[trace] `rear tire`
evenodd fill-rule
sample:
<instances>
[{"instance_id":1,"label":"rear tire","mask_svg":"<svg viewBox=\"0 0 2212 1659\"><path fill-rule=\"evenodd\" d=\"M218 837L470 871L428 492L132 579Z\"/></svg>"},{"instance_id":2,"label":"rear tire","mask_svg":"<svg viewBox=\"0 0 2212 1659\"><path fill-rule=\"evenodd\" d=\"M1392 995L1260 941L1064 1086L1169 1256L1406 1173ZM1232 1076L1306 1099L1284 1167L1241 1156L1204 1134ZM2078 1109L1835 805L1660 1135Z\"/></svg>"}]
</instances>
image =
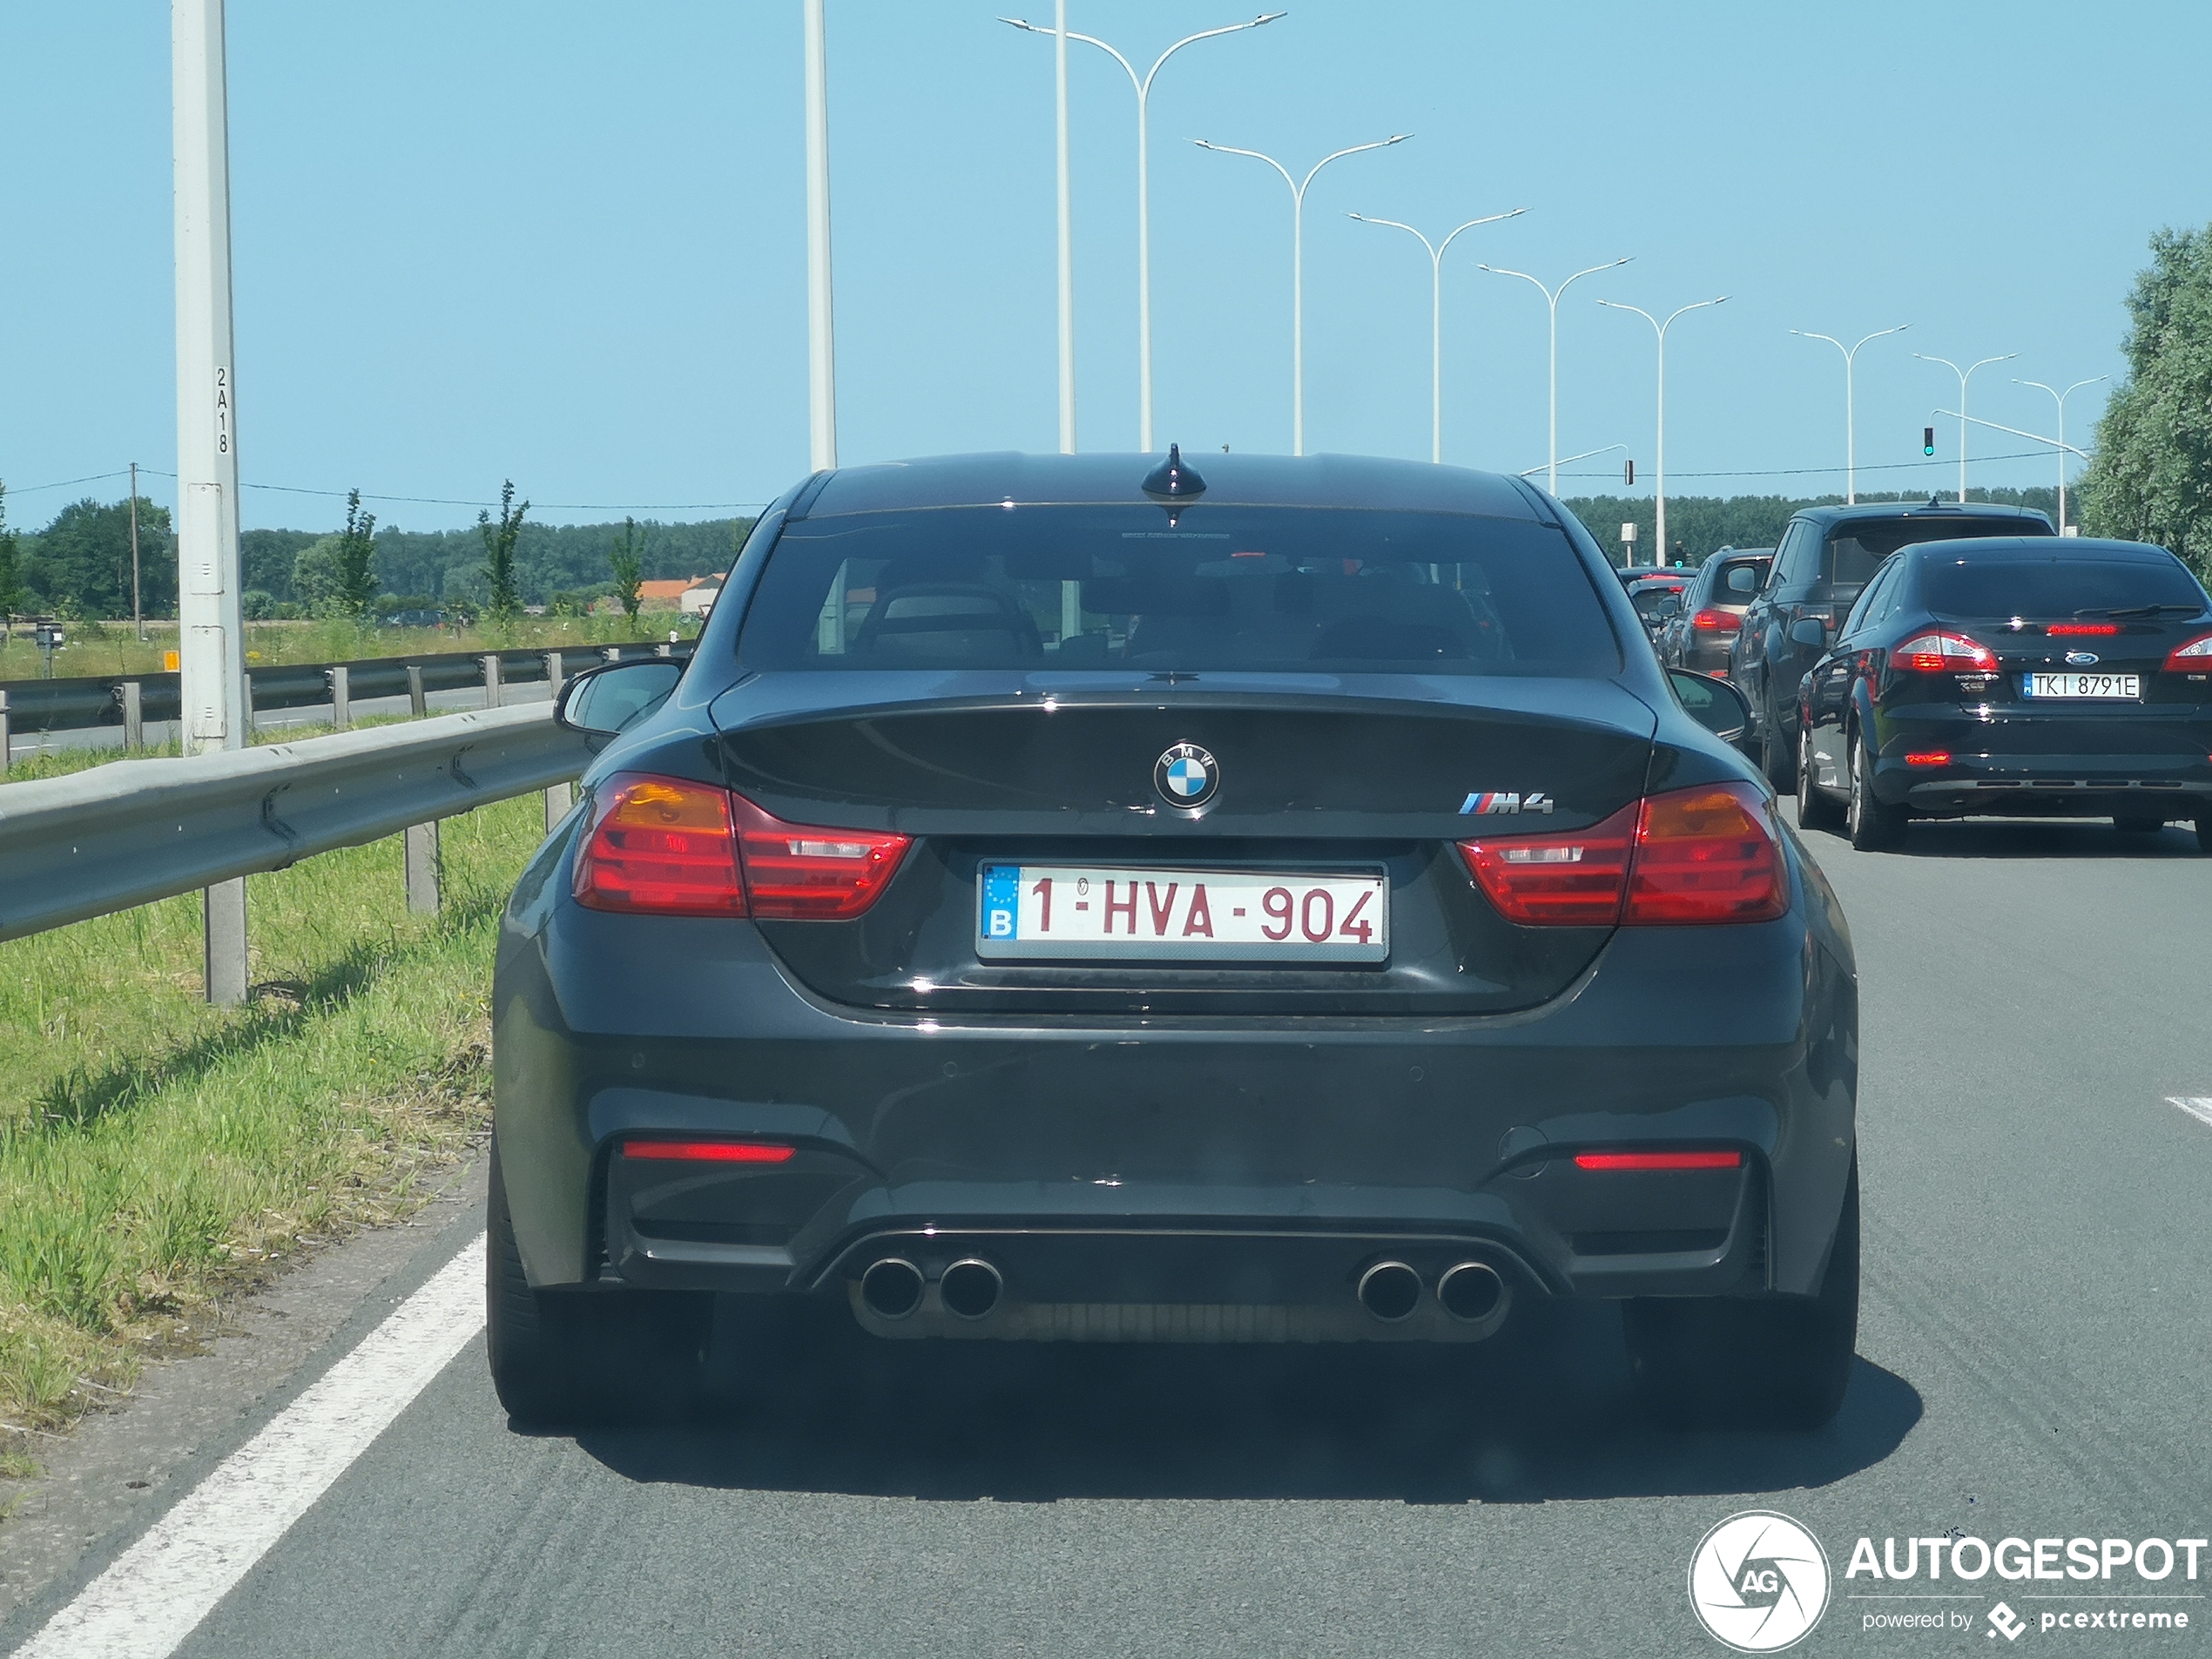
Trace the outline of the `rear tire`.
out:
<instances>
[{"instance_id":1,"label":"rear tire","mask_svg":"<svg viewBox=\"0 0 2212 1659\"><path fill-rule=\"evenodd\" d=\"M516 1425L530 1428L567 1428L613 1423L688 1404L711 1325L711 1300L691 1293L633 1290L534 1290L528 1282L516 1244L496 1143L491 1157L487 1236L488 1352L496 1393Z\"/></svg>"},{"instance_id":2,"label":"rear tire","mask_svg":"<svg viewBox=\"0 0 2212 1659\"><path fill-rule=\"evenodd\" d=\"M2139 815L2115 815L2113 821L2115 829L2127 833L2157 833L2163 831L2167 820L2161 817Z\"/></svg>"},{"instance_id":3,"label":"rear tire","mask_svg":"<svg viewBox=\"0 0 2212 1659\"><path fill-rule=\"evenodd\" d=\"M1809 730L1800 729L1797 791L1798 826L1802 830L1835 831L1841 827L1844 817L1843 808L1819 787L1811 748Z\"/></svg>"},{"instance_id":4,"label":"rear tire","mask_svg":"<svg viewBox=\"0 0 2212 1659\"><path fill-rule=\"evenodd\" d=\"M2212 854L2212 814L2201 814L2194 820L2200 853Z\"/></svg>"},{"instance_id":5,"label":"rear tire","mask_svg":"<svg viewBox=\"0 0 2212 1659\"><path fill-rule=\"evenodd\" d=\"M1760 738L1760 766L1770 782L1778 793L1790 793L1797 785L1796 752L1793 745L1783 735L1778 713L1770 706L1764 712Z\"/></svg>"},{"instance_id":6,"label":"rear tire","mask_svg":"<svg viewBox=\"0 0 2212 1659\"><path fill-rule=\"evenodd\" d=\"M1624 1328L1636 1390L1647 1410L1667 1423L1683 1426L1757 1426L1810 1431L1828 1423L1840 1408L1853 1366L1859 1290L1859 1197L1854 1156L1826 1271L1817 1292L1811 1297L1643 1298L1624 1304Z\"/></svg>"},{"instance_id":7,"label":"rear tire","mask_svg":"<svg viewBox=\"0 0 2212 1659\"><path fill-rule=\"evenodd\" d=\"M1905 807L1882 803L1872 792L1874 765L1862 731L1851 734L1850 788L1846 813L1846 826L1851 846L1859 851L1887 850L1895 847L1903 839L1906 814Z\"/></svg>"}]
</instances>

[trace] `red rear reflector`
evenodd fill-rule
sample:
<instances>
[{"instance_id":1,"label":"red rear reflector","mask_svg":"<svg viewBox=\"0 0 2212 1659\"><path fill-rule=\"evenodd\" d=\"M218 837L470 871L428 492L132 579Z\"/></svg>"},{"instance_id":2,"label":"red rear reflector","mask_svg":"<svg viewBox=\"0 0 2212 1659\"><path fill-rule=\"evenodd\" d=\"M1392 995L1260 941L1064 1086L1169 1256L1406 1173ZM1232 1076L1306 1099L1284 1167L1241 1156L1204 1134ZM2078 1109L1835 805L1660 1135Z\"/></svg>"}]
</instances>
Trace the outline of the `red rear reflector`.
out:
<instances>
[{"instance_id":1,"label":"red rear reflector","mask_svg":"<svg viewBox=\"0 0 2212 1659\"><path fill-rule=\"evenodd\" d=\"M2044 631L2047 635L2054 637L2091 636L2098 637L2118 635L2121 631L2120 624L2112 623L2072 623L2048 624Z\"/></svg>"},{"instance_id":2,"label":"red rear reflector","mask_svg":"<svg viewBox=\"0 0 2212 1659\"><path fill-rule=\"evenodd\" d=\"M741 796L730 796L738 828L745 885L754 918L842 921L861 914L873 903L899 867L912 838L902 834L808 826L785 823Z\"/></svg>"},{"instance_id":3,"label":"red rear reflector","mask_svg":"<svg viewBox=\"0 0 2212 1659\"><path fill-rule=\"evenodd\" d=\"M1952 758L1948 752L1908 752L1905 758L1908 765L1913 766L1937 767L1949 765Z\"/></svg>"},{"instance_id":4,"label":"red rear reflector","mask_svg":"<svg viewBox=\"0 0 2212 1659\"><path fill-rule=\"evenodd\" d=\"M1767 800L1750 784L1726 783L1668 792L1632 805L1587 830L1494 838L1458 844L1467 868L1494 907L1509 921L1527 925L1590 926L1695 924L1770 920L1785 913L1788 901L1779 836Z\"/></svg>"},{"instance_id":5,"label":"red rear reflector","mask_svg":"<svg viewBox=\"0 0 2212 1659\"><path fill-rule=\"evenodd\" d=\"M1577 1153L1574 1161L1577 1168L1590 1170L1685 1170L1739 1168L1743 1163L1742 1153L1733 1150Z\"/></svg>"},{"instance_id":6,"label":"red rear reflector","mask_svg":"<svg viewBox=\"0 0 2212 1659\"><path fill-rule=\"evenodd\" d=\"M1692 625L1694 629L1713 631L1740 631L1743 617L1739 614L1721 609L1710 607L1698 610L1692 617Z\"/></svg>"},{"instance_id":7,"label":"red rear reflector","mask_svg":"<svg viewBox=\"0 0 2212 1659\"><path fill-rule=\"evenodd\" d=\"M1995 654L1973 639L1948 631L1931 630L1888 650L1888 662L1892 669L1921 672L1992 672L1999 667Z\"/></svg>"},{"instance_id":8,"label":"red rear reflector","mask_svg":"<svg viewBox=\"0 0 2212 1659\"><path fill-rule=\"evenodd\" d=\"M638 774L617 774L596 790L589 830L575 863L574 894L580 905L604 911L731 917L746 914L726 791L692 781Z\"/></svg>"},{"instance_id":9,"label":"red rear reflector","mask_svg":"<svg viewBox=\"0 0 2212 1659\"><path fill-rule=\"evenodd\" d=\"M781 1163L794 1157L795 1147L759 1143L647 1138L627 1138L621 1143L623 1155L631 1158L679 1161Z\"/></svg>"},{"instance_id":10,"label":"red rear reflector","mask_svg":"<svg viewBox=\"0 0 2212 1659\"><path fill-rule=\"evenodd\" d=\"M2164 664L2166 671L2212 671L2212 634L2205 634L2176 647L2169 654Z\"/></svg>"}]
</instances>

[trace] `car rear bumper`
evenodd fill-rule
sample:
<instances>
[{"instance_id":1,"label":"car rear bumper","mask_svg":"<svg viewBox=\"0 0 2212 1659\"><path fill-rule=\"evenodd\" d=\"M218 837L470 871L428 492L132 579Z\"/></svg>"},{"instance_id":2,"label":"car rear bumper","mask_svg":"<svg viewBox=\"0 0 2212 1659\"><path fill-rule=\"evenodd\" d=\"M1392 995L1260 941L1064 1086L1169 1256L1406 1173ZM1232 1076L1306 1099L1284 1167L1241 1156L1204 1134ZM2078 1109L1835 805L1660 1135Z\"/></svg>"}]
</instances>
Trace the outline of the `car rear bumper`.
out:
<instances>
[{"instance_id":1,"label":"car rear bumper","mask_svg":"<svg viewBox=\"0 0 2212 1659\"><path fill-rule=\"evenodd\" d=\"M2212 807L2212 720L2195 718L2195 710L2101 733L2095 720L2069 721L2040 715L2013 719L1970 716L1952 709L1884 711L1881 752L1876 759L1874 788L1878 798L1934 815L1990 813L2102 817L2161 813L2168 818L2193 817Z\"/></svg>"},{"instance_id":2,"label":"car rear bumper","mask_svg":"<svg viewBox=\"0 0 2212 1659\"><path fill-rule=\"evenodd\" d=\"M1007 1276L1001 1335L1222 1330L1224 1319L1325 1336L1341 1332L1359 1274L1386 1255L1433 1277L1459 1260L1485 1261L1521 1293L1599 1296L1812 1291L1831 1239L1854 1143L1856 1004L1847 947L1811 894L1782 921L1742 927L1622 930L1569 992L1538 1009L1486 1017L1053 1020L1008 1015L948 1022L827 1004L795 982L750 923L609 916L561 904L522 902L510 913L496 988L496 1135L519 1245L532 1283L851 1294L859 1272L887 1254L913 1258L931 1276L963 1255L984 1255ZM781 1165L681 1165L624 1157L625 1134L665 1132L782 1140L799 1150ZM1656 1172L1581 1170L1577 1150L1732 1149L1740 1169Z\"/></svg>"}]
</instances>

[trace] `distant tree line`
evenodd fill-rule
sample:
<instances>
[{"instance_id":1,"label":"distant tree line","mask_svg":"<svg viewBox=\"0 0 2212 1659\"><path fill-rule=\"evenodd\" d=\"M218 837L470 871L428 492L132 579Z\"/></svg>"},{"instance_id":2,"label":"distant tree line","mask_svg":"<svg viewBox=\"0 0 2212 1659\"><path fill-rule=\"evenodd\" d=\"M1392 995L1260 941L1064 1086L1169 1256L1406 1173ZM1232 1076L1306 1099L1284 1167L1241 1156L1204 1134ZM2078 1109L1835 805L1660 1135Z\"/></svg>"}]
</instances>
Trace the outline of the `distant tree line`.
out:
<instances>
[{"instance_id":1,"label":"distant tree line","mask_svg":"<svg viewBox=\"0 0 2212 1659\"><path fill-rule=\"evenodd\" d=\"M728 569L753 521L746 517L672 524L627 519L624 523L552 526L527 521L528 502L512 503L511 488L499 516L465 529L416 533L381 525L349 500L347 526L335 533L255 529L241 533L242 583L249 615L367 615L454 606L482 615L504 606L567 604L580 610L617 590L617 550L635 566L630 582L686 578ZM115 617L131 614L130 504L86 499L64 506L42 530L9 528L4 492L0 490L0 614ZM177 599L176 549L169 510L141 497L138 520L142 603L148 617L174 617Z\"/></svg>"}]
</instances>

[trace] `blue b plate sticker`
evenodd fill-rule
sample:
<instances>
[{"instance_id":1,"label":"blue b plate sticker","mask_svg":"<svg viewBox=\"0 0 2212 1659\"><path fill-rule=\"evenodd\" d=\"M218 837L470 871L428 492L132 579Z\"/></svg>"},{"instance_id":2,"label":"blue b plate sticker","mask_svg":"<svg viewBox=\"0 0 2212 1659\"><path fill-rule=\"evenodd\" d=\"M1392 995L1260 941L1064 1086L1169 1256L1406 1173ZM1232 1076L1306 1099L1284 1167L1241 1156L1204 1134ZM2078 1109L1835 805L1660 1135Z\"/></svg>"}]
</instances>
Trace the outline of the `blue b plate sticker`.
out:
<instances>
[{"instance_id":1,"label":"blue b plate sticker","mask_svg":"<svg viewBox=\"0 0 2212 1659\"><path fill-rule=\"evenodd\" d=\"M984 867L981 926L981 937L988 941L1013 941L1017 935L1021 870L1019 867Z\"/></svg>"}]
</instances>

